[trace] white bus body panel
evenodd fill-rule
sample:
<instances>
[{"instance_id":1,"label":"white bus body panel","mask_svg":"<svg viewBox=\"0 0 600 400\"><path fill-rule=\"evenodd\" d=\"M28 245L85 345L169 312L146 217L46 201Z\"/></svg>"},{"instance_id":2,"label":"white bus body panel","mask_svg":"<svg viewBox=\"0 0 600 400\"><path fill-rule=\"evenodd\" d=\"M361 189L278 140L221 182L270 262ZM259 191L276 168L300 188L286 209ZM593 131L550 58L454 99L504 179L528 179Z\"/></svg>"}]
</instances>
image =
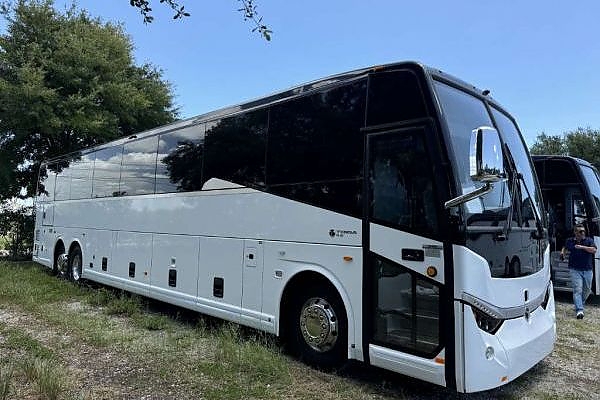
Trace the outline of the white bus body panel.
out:
<instances>
[{"instance_id":1,"label":"white bus body panel","mask_svg":"<svg viewBox=\"0 0 600 400\"><path fill-rule=\"evenodd\" d=\"M362 248L347 246L325 246L317 244L303 243L272 242L265 242L264 254L265 264L263 287L263 316L267 318L263 323L263 330L279 334L279 324L275 321L277 315L281 319L280 300L287 283L292 278L299 273L306 271L311 271L319 273L327 278L336 288L345 306L348 320L348 333L349 357L363 361L362 344ZM344 256L351 257L350 261L344 260Z\"/></svg>"},{"instance_id":2,"label":"white bus body panel","mask_svg":"<svg viewBox=\"0 0 600 400\"><path fill-rule=\"evenodd\" d=\"M275 239L280 241L362 246L361 220L251 189L211 190L198 193L180 193L68 201L56 202L55 211L55 227L78 227L83 228L199 236L244 238L262 240ZM355 235L336 236L332 237L328 234L332 228L347 231L356 231Z\"/></svg>"},{"instance_id":3,"label":"white bus body panel","mask_svg":"<svg viewBox=\"0 0 600 400\"><path fill-rule=\"evenodd\" d=\"M198 289L198 301L201 309L215 309L209 314L217 316L223 312L227 314L224 318L236 322L240 322L242 290L241 292L244 241L239 239L200 237L200 255ZM214 297L213 292L214 278L222 278L224 282L223 297Z\"/></svg>"},{"instance_id":4,"label":"white bus body panel","mask_svg":"<svg viewBox=\"0 0 600 400\"><path fill-rule=\"evenodd\" d=\"M244 324L259 329L263 329L262 304L263 300L262 297L264 262L264 247L262 241L248 240L244 240L244 253L242 269L242 314L241 318L245 319Z\"/></svg>"},{"instance_id":5,"label":"white bus body panel","mask_svg":"<svg viewBox=\"0 0 600 400\"><path fill-rule=\"evenodd\" d=\"M445 375L445 366L434 361L383 347L371 344L369 347L369 355L371 359L371 364L376 366L429 382L442 386L446 386ZM443 357L443 353L439 356Z\"/></svg>"},{"instance_id":6,"label":"white bus body panel","mask_svg":"<svg viewBox=\"0 0 600 400\"><path fill-rule=\"evenodd\" d=\"M313 271L325 276L337 289L344 303L348 317L348 356L363 361L362 344L362 220L251 189L236 187L231 189L196 192L64 201L54 203L54 235L45 242L52 250L58 239L63 240L67 250L74 240L80 242L83 255L83 277L194 310L209 315L261 329L274 334L279 333L281 295L290 279L300 272ZM213 291L214 277L224 278L223 298L215 297ZM177 268L177 287L168 286L168 270ZM135 277L129 277L129 262L135 262ZM107 258L107 272L101 269L102 257Z\"/></svg>"},{"instance_id":7,"label":"white bus body panel","mask_svg":"<svg viewBox=\"0 0 600 400\"><path fill-rule=\"evenodd\" d=\"M151 291L157 299L167 302L176 303L188 308L195 307L198 291L199 267L199 238L180 235L173 235L153 234L152 267L150 274ZM169 286L169 274L170 270L176 270L176 287Z\"/></svg>"},{"instance_id":8,"label":"white bus body panel","mask_svg":"<svg viewBox=\"0 0 600 400\"><path fill-rule=\"evenodd\" d=\"M463 352L464 358L457 363L457 390L469 392L485 390L508 383L532 367L553 351L556 338L556 322L553 298L551 294L547 309L540 307L532 311L528 319L524 316L518 318L506 320L494 336L478 328L470 306L459 302L465 293L501 308L519 307L526 304L524 295L527 290L529 299L537 298L545 293L550 277L548 248L545 252L544 268L535 274L513 279L492 278L486 260L475 253L461 246L453 246L454 264L463 268L455 268L455 310L457 317L455 326L457 334L456 345L457 358ZM490 346L494 351L492 358L486 357L486 350Z\"/></svg>"},{"instance_id":9,"label":"white bus body panel","mask_svg":"<svg viewBox=\"0 0 600 400\"><path fill-rule=\"evenodd\" d=\"M152 234L147 233L115 232L113 236L114 241L113 263L109 264L108 271L109 275L114 276L121 284L124 289L133 291L146 296L149 294L150 274L152 259ZM135 276L129 277L129 262L135 262Z\"/></svg>"},{"instance_id":10,"label":"white bus body panel","mask_svg":"<svg viewBox=\"0 0 600 400\"><path fill-rule=\"evenodd\" d=\"M390 228L372 223L370 225L370 250L424 276L427 276L427 268L431 266L436 268L437 274L433 277L428 278L440 283L444 285L444 270L443 247L442 243L431 239ZM402 259L401 254L401 248L420 249L424 249L424 261L414 261Z\"/></svg>"}]
</instances>

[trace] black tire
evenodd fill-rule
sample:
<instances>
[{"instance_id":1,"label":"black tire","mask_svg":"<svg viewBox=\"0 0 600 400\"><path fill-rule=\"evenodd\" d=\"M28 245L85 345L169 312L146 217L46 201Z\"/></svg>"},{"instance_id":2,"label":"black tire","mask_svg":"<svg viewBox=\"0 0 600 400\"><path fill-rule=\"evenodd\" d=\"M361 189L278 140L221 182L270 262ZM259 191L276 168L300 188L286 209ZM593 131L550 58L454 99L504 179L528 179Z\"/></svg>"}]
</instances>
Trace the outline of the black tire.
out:
<instances>
[{"instance_id":1,"label":"black tire","mask_svg":"<svg viewBox=\"0 0 600 400\"><path fill-rule=\"evenodd\" d=\"M83 263L82 258L82 253L80 247L76 244L72 249L69 255L68 260L68 276L71 281L76 282L80 282L82 278Z\"/></svg>"},{"instance_id":2,"label":"black tire","mask_svg":"<svg viewBox=\"0 0 600 400\"><path fill-rule=\"evenodd\" d=\"M348 325L346 312L341 299L334 288L327 285L320 284L313 287L296 291L291 302L287 322L287 338L290 352L308 364L318 367L328 369L338 367L347 361L347 351Z\"/></svg>"},{"instance_id":3,"label":"black tire","mask_svg":"<svg viewBox=\"0 0 600 400\"><path fill-rule=\"evenodd\" d=\"M64 247L61 244L56 250L53 269L53 273L60 278L67 278L69 270L68 264L69 266L68 256L65 251Z\"/></svg>"}]
</instances>

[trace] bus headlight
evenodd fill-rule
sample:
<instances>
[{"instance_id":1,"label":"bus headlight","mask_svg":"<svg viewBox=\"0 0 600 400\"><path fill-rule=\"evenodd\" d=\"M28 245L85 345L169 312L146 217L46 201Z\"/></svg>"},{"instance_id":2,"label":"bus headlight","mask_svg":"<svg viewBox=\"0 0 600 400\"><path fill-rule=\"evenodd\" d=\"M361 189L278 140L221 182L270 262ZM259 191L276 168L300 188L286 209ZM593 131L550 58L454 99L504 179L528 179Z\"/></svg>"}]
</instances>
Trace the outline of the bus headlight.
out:
<instances>
[{"instance_id":1,"label":"bus headlight","mask_svg":"<svg viewBox=\"0 0 600 400\"><path fill-rule=\"evenodd\" d=\"M471 307L471 311L472 309L477 324L480 329L485 331L491 334L495 334L501 326L504 320L496 318L472 306Z\"/></svg>"}]
</instances>

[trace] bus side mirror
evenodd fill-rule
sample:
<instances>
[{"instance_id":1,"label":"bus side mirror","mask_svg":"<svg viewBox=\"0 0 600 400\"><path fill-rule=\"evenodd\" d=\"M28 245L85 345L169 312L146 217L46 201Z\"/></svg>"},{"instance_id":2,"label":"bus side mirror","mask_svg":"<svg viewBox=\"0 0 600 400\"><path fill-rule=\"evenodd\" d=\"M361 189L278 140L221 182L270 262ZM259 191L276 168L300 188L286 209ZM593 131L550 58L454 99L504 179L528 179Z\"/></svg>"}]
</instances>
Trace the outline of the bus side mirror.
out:
<instances>
[{"instance_id":1,"label":"bus side mirror","mask_svg":"<svg viewBox=\"0 0 600 400\"><path fill-rule=\"evenodd\" d=\"M503 160L502 147L497 129L485 126L482 126L473 130L471 134L470 149L470 176L473 181L485 183L493 183L498 182L504 179Z\"/></svg>"},{"instance_id":2,"label":"bus side mirror","mask_svg":"<svg viewBox=\"0 0 600 400\"><path fill-rule=\"evenodd\" d=\"M493 188L492 184L503 180L505 175L503 168L503 157L501 141L497 130L493 128L484 126L475 129L471 132L470 151L469 158L470 176L473 181L484 183L484 185L473 191L459 196L445 202L445 208L449 208L454 207L491 192Z\"/></svg>"}]
</instances>

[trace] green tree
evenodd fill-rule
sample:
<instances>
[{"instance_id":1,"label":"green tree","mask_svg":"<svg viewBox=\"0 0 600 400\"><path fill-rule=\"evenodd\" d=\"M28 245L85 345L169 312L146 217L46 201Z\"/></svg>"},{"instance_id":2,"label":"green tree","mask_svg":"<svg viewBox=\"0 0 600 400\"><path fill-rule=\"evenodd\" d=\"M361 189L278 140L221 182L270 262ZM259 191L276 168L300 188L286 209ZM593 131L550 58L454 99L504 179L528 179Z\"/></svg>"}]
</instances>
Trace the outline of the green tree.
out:
<instances>
[{"instance_id":1,"label":"green tree","mask_svg":"<svg viewBox=\"0 0 600 400\"><path fill-rule=\"evenodd\" d=\"M3 210L0 214L0 235L3 239L5 249L10 250L10 257L14 260L30 258L33 245L33 234L34 226L33 207L29 206L19 206Z\"/></svg>"},{"instance_id":2,"label":"green tree","mask_svg":"<svg viewBox=\"0 0 600 400\"><path fill-rule=\"evenodd\" d=\"M542 154L559 155L563 155L567 153L567 150L562 136L555 136L547 135L544 133L542 133L537 136L536 141L533 145L530 150L532 154Z\"/></svg>"},{"instance_id":3,"label":"green tree","mask_svg":"<svg viewBox=\"0 0 600 400\"><path fill-rule=\"evenodd\" d=\"M567 155L583 159L588 161L598 168L600 168L600 130L595 130L589 127L585 128L579 128L566 132L561 135L547 135L543 133L537 136L536 141L531 148L531 154L554 154Z\"/></svg>"},{"instance_id":4,"label":"green tree","mask_svg":"<svg viewBox=\"0 0 600 400\"><path fill-rule=\"evenodd\" d=\"M121 26L103 22L74 7L62 14L56 11L52 0L20 0L1 9L0 14L7 22L7 33L0 37L0 201L16 196L27 197L34 195L37 179L37 171L42 160L171 122L177 116L170 84L162 80L162 71L149 64L135 66L132 54L133 45ZM26 188L26 193L20 193L22 187Z\"/></svg>"}]
</instances>

